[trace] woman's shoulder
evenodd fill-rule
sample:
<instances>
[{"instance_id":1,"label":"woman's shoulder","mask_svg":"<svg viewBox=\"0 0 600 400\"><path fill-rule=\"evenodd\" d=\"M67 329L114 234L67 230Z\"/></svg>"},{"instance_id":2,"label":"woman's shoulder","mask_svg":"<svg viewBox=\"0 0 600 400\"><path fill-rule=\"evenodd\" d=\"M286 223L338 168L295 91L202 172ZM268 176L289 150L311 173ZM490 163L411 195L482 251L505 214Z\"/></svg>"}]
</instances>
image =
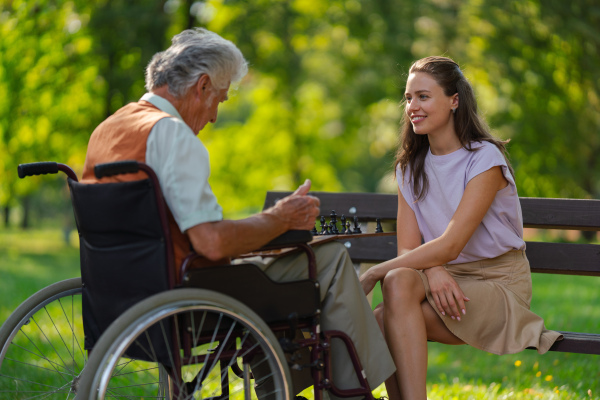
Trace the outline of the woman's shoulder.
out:
<instances>
[{"instance_id":1,"label":"woman's shoulder","mask_svg":"<svg viewBox=\"0 0 600 400\"><path fill-rule=\"evenodd\" d=\"M499 148L494 143L484 140L480 142L476 141L470 142L470 147L473 151L472 156L477 159L489 159L491 158L504 160L504 156Z\"/></svg>"}]
</instances>

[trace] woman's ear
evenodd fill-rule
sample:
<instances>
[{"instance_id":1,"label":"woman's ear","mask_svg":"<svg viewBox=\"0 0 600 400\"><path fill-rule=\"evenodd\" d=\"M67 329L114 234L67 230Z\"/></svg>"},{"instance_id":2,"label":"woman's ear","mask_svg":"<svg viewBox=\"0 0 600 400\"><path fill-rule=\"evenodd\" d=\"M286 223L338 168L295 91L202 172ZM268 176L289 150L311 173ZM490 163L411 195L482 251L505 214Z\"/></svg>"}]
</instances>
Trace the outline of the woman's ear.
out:
<instances>
[{"instance_id":1,"label":"woman's ear","mask_svg":"<svg viewBox=\"0 0 600 400\"><path fill-rule=\"evenodd\" d=\"M459 106L459 97L458 93L455 93L452 97L451 104L452 102L452 107L453 109L457 109Z\"/></svg>"}]
</instances>

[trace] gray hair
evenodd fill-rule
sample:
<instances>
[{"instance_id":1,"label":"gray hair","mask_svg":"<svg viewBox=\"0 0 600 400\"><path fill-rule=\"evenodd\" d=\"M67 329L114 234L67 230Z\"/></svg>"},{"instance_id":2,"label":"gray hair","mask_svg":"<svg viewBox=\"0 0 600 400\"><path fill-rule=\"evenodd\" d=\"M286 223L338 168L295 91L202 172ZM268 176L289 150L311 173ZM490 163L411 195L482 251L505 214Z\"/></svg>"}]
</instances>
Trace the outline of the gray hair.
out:
<instances>
[{"instance_id":1,"label":"gray hair","mask_svg":"<svg viewBox=\"0 0 600 400\"><path fill-rule=\"evenodd\" d=\"M195 28L184 31L173 37L171 46L167 49L154 55L147 67L145 77L146 83L145 87L149 91L168 84L168 92L178 98L182 97L198 80L204 74L208 75L212 84L218 89L224 89L232 82L238 81L244 77L248 70L247 63L239 49L230 41L223 38L217 34L202 28Z\"/></svg>"}]
</instances>

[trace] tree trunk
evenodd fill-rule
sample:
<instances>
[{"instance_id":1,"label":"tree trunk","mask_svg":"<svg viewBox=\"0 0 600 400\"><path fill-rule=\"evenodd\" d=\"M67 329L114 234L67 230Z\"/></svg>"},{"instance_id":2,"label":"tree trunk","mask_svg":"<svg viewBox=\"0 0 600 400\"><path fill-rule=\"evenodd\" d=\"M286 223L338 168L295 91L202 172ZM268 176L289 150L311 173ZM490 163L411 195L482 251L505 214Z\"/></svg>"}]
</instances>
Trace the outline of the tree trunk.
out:
<instances>
[{"instance_id":1,"label":"tree trunk","mask_svg":"<svg viewBox=\"0 0 600 400\"><path fill-rule=\"evenodd\" d=\"M10 208L7 204L5 207L4 205L4 224L5 228L7 228L9 227L10 219Z\"/></svg>"},{"instance_id":2,"label":"tree trunk","mask_svg":"<svg viewBox=\"0 0 600 400\"><path fill-rule=\"evenodd\" d=\"M23 212L23 217L21 225L22 230L23 229L28 229L30 225L29 223L30 209L30 198L29 196L25 196L22 200Z\"/></svg>"},{"instance_id":3,"label":"tree trunk","mask_svg":"<svg viewBox=\"0 0 600 400\"><path fill-rule=\"evenodd\" d=\"M191 8L195 1L196 0L187 0L184 7L187 8L184 10L186 14L187 24L186 29L191 29L195 27L196 25L196 16L191 13Z\"/></svg>"}]
</instances>

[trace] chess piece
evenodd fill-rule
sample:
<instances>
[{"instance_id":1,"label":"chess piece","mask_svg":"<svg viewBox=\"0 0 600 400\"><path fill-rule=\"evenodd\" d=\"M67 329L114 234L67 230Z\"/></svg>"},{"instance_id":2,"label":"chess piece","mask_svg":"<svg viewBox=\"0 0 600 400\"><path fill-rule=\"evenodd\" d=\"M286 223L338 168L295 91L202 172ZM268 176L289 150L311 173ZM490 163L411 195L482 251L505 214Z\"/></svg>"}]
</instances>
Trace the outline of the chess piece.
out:
<instances>
[{"instance_id":1,"label":"chess piece","mask_svg":"<svg viewBox=\"0 0 600 400\"><path fill-rule=\"evenodd\" d=\"M333 209L330 215L330 218L331 234L339 234L339 232L337 226L337 216L334 210Z\"/></svg>"},{"instance_id":2,"label":"chess piece","mask_svg":"<svg viewBox=\"0 0 600 400\"><path fill-rule=\"evenodd\" d=\"M324 235L329 235L333 234L331 232L331 224L325 224L325 231Z\"/></svg>"},{"instance_id":3,"label":"chess piece","mask_svg":"<svg viewBox=\"0 0 600 400\"><path fill-rule=\"evenodd\" d=\"M378 217L376 220L376 228L375 233L383 233L383 230L381 225L381 221Z\"/></svg>"},{"instance_id":4,"label":"chess piece","mask_svg":"<svg viewBox=\"0 0 600 400\"><path fill-rule=\"evenodd\" d=\"M323 216L320 216L321 232L318 234L322 235L325 235L327 230L326 222L325 220L325 216L321 215Z\"/></svg>"},{"instance_id":5,"label":"chess piece","mask_svg":"<svg viewBox=\"0 0 600 400\"><path fill-rule=\"evenodd\" d=\"M315 236L319 234L316 227L316 224L315 224L310 232L311 232L312 235Z\"/></svg>"},{"instance_id":6,"label":"chess piece","mask_svg":"<svg viewBox=\"0 0 600 400\"><path fill-rule=\"evenodd\" d=\"M352 233L355 234L362 233L362 232L359 225L358 221L358 217L356 216L354 216L353 220L354 224L354 228Z\"/></svg>"},{"instance_id":7,"label":"chess piece","mask_svg":"<svg viewBox=\"0 0 600 400\"><path fill-rule=\"evenodd\" d=\"M346 227L344 233L347 234L352 234L351 225L350 221L346 221Z\"/></svg>"},{"instance_id":8,"label":"chess piece","mask_svg":"<svg viewBox=\"0 0 600 400\"><path fill-rule=\"evenodd\" d=\"M341 219L340 217L342 232L340 233L345 233L346 225L346 218L344 214L342 214Z\"/></svg>"}]
</instances>

